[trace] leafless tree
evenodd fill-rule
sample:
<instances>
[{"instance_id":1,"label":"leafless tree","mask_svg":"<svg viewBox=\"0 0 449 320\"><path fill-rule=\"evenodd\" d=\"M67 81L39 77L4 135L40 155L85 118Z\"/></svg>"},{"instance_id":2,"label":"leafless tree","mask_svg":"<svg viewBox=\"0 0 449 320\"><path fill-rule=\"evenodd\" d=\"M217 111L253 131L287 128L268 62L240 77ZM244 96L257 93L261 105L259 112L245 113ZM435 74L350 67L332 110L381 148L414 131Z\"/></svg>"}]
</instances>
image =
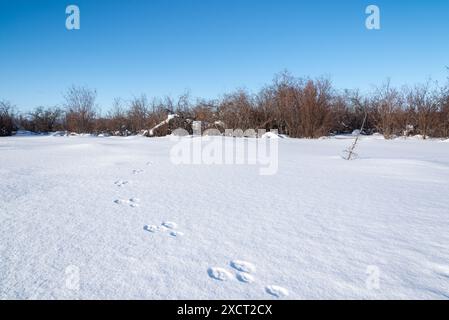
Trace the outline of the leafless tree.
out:
<instances>
[{"instance_id":1,"label":"leafless tree","mask_svg":"<svg viewBox=\"0 0 449 320\"><path fill-rule=\"evenodd\" d=\"M8 136L12 135L13 131L15 130L14 117L14 113L12 104L8 101L0 100L0 136Z\"/></svg>"},{"instance_id":2,"label":"leafless tree","mask_svg":"<svg viewBox=\"0 0 449 320\"><path fill-rule=\"evenodd\" d=\"M124 136L128 135L128 131L130 126L129 123L130 122L127 116L128 111L126 110L125 103L121 98L115 98L113 102L112 109L108 113L107 117L109 121L108 122L108 126L107 131L111 133L111 134Z\"/></svg>"},{"instance_id":3,"label":"leafless tree","mask_svg":"<svg viewBox=\"0 0 449 320\"><path fill-rule=\"evenodd\" d=\"M293 137L301 137L301 131L300 127L301 119L301 112L300 114L301 105L300 100L302 92L303 82L301 79L296 79L287 72L283 72L275 77L273 82L272 89L274 93L274 108L277 109L277 117L281 131Z\"/></svg>"},{"instance_id":4,"label":"leafless tree","mask_svg":"<svg viewBox=\"0 0 449 320\"><path fill-rule=\"evenodd\" d=\"M253 97L246 91L241 89L236 92L226 95L220 103L218 110L219 117L225 124L226 128L239 129L245 130L248 129L253 128L254 122L254 111L253 113L254 104Z\"/></svg>"},{"instance_id":5,"label":"leafless tree","mask_svg":"<svg viewBox=\"0 0 449 320\"><path fill-rule=\"evenodd\" d=\"M332 99L332 89L330 81L325 79L320 79L315 81L311 80L307 81L300 95L300 133L303 137L310 138L317 138L321 136L326 135L330 132L332 121L331 115Z\"/></svg>"},{"instance_id":6,"label":"leafless tree","mask_svg":"<svg viewBox=\"0 0 449 320\"><path fill-rule=\"evenodd\" d=\"M128 118L130 122L130 129L133 133L137 133L149 127L148 122L149 110L149 106L147 98L144 94L139 97L136 97L131 100L130 105L128 112Z\"/></svg>"},{"instance_id":7,"label":"leafless tree","mask_svg":"<svg viewBox=\"0 0 449 320\"><path fill-rule=\"evenodd\" d=\"M449 138L449 86L442 90L440 100L440 108L438 120L439 136L447 138Z\"/></svg>"},{"instance_id":8,"label":"leafless tree","mask_svg":"<svg viewBox=\"0 0 449 320\"><path fill-rule=\"evenodd\" d=\"M28 130L36 132L45 133L51 132L62 129L62 120L63 112L60 108L56 107L50 108L38 107L29 113L28 122Z\"/></svg>"},{"instance_id":9,"label":"leafless tree","mask_svg":"<svg viewBox=\"0 0 449 320\"><path fill-rule=\"evenodd\" d=\"M372 107L371 111L374 122L374 125L378 132L382 133L387 139L391 138L394 134L398 133L397 118L397 114L403 105L403 97L399 91L391 86L390 79L385 83L376 89L371 103Z\"/></svg>"},{"instance_id":10,"label":"leafless tree","mask_svg":"<svg viewBox=\"0 0 449 320\"><path fill-rule=\"evenodd\" d=\"M293 77L288 73L284 72L276 76L271 88L265 88L259 101L263 101L265 110L269 110L274 113L270 116L265 115L267 123L275 122L279 129L292 137L298 137L315 138L329 133L332 128L332 110L335 98L330 81L326 79L297 79Z\"/></svg>"},{"instance_id":11,"label":"leafless tree","mask_svg":"<svg viewBox=\"0 0 449 320\"><path fill-rule=\"evenodd\" d=\"M358 129L364 121L364 133L380 132L388 139L395 135L420 133L425 137L449 137L449 83L444 89L431 82L408 89L399 90L391 86L389 80L372 93L363 95L356 91L337 92L327 78L296 78L286 71L274 76L274 80L255 93L240 89L226 94L218 99L212 100L197 98L192 100L188 92L176 98L168 97L147 99L145 95L135 97L128 102L119 99L115 100L111 110L103 117L99 112L95 103L97 95L95 90L84 87L71 86L64 95L64 112L56 108L37 108L29 114L13 114L11 104L4 102L0 103L0 135L12 134L15 124L26 129L39 132L46 132L61 129L82 133L86 132L96 133L105 132L121 135L144 133L162 123L152 134L157 136L169 134L174 128L181 127L191 132L192 122L196 120L202 121L203 129L212 128L221 130L225 128L236 129L276 129L281 133L296 138L315 138L329 134L350 133ZM169 114L177 114L170 121L164 122Z\"/></svg>"},{"instance_id":12,"label":"leafless tree","mask_svg":"<svg viewBox=\"0 0 449 320\"><path fill-rule=\"evenodd\" d=\"M67 130L79 133L86 133L92 131L96 114L96 106L95 102L97 95L97 91L81 86L71 86L64 95L65 102L64 105L66 109L66 116Z\"/></svg>"},{"instance_id":13,"label":"leafless tree","mask_svg":"<svg viewBox=\"0 0 449 320\"><path fill-rule=\"evenodd\" d=\"M431 82L429 81L425 84L416 86L410 90L407 96L407 100L411 111L415 113L416 115L417 131L422 135L424 139L434 130L435 125L437 121L438 103L438 94L435 88L433 88Z\"/></svg>"}]
</instances>

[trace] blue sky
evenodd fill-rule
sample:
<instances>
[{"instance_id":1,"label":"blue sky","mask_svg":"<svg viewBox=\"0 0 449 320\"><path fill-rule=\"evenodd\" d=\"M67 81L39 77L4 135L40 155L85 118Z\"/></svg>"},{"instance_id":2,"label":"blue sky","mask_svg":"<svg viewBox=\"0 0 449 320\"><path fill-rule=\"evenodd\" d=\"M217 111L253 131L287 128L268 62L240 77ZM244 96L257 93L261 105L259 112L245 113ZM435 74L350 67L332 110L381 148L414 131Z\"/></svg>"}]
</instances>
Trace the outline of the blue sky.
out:
<instances>
[{"instance_id":1,"label":"blue sky","mask_svg":"<svg viewBox=\"0 0 449 320\"><path fill-rule=\"evenodd\" d=\"M254 91L271 81L273 75L285 69L297 76L329 76L337 88L360 88L366 91L390 77L395 85L410 84L424 81L429 77L443 82L449 74L444 66L449 65L449 0L413 1L372 1L350 0L341 1L259 0L122 0L69 0L0 0L0 99L10 100L23 112L39 105L56 105L62 103L62 93L70 84L85 85L97 89L99 106L106 112L115 97L130 98L144 93L150 96L170 95L175 97L187 90L195 97L213 98L237 88L245 88ZM381 31L370 31L365 28L365 7L371 4L379 5L381 12ZM81 30L69 31L65 28L65 7L70 4L77 4L81 12Z\"/></svg>"}]
</instances>

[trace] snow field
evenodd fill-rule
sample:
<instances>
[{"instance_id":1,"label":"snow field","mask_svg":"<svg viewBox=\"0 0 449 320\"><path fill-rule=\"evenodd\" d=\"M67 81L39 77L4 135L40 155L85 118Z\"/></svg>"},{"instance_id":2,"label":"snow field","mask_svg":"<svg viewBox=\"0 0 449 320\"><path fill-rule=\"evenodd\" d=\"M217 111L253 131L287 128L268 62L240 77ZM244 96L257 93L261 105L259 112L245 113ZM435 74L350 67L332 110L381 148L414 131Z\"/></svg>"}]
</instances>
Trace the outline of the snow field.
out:
<instances>
[{"instance_id":1,"label":"snow field","mask_svg":"<svg viewBox=\"0 0 449 320\"><path fill-rule=\"evenodd\" d=\"M168 138L116 137L2 137L0 146L0 299L118 299L122 298L155 299L317 299L449 298L449 150L444 143L414 139L389 141L374 137L362 137L358 148L359 160L343 161L339 155L352 141L346 137L317 140L279 139L279 171L273 176L259 176L257 167L247 165L215 166L173 165L169 158L171 143ZM79 286L71 286L73 271L78 272Z\"/></svg>"}]
</instances>

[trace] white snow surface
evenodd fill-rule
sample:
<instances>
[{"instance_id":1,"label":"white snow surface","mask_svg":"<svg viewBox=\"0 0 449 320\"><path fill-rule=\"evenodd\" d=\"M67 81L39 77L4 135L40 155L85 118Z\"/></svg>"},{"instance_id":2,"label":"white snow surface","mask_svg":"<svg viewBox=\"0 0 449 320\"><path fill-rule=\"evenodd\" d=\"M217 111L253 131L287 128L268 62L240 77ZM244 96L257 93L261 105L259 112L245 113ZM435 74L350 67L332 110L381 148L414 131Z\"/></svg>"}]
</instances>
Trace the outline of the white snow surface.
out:
<instances>
[{"instance_id":1,"label":"white snow surface","mask_svg":"<svg viewBox=\"0 0 449 320\"><path fill-rule=\"evenodd\" d=\"M353 140L334 138L319 140L279 139L279 171L273 176L261 176L255 165L173 165L169 158L172 143L169 138L117 137L87 137L24 136L0 138L0 299L342 299L449 299L449 145L432 140L405 139L389 140L362 136L357 151L358 160L345 161L340 156Z\"/></svg>"},{"instance_id":2,"label":"white snow surface","mask_svg":"<svg viewBox=\"0 0 449 320\"><path fill-rule=\"evenodd\" d=\"M264 139L265 138L277 138L281 137L277 134L272 132L267 132L265 133L260 137Z\"/></svg>"}]
</instances>

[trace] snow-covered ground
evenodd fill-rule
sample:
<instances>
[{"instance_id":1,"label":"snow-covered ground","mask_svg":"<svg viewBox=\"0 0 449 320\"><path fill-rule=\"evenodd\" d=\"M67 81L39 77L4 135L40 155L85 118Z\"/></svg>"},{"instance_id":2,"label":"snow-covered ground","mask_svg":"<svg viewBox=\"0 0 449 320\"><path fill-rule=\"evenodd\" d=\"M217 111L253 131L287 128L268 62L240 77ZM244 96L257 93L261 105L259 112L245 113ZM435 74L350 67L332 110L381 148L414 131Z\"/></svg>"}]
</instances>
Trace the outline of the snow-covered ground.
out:
<instances>
[{"instance_id":1,"label":"snow-covered ground","mask_svg":"<svg viewBox=\"0 0 449 320\"><path fill-rule=\"evenodd\" d=\"M56 298L219 299L306 299L449 298L449 143L440 141L400 140L387 141L374 137L363 137L357 150L360 159L345 162L340 156L351 143L350 138L310 140L279 139L279 167L276 175L261 176L256 165L174 165L170 160L171 141L167 138L119 137L35 137L0 138L0 298Z\"/></svg>"}]
</instances>

